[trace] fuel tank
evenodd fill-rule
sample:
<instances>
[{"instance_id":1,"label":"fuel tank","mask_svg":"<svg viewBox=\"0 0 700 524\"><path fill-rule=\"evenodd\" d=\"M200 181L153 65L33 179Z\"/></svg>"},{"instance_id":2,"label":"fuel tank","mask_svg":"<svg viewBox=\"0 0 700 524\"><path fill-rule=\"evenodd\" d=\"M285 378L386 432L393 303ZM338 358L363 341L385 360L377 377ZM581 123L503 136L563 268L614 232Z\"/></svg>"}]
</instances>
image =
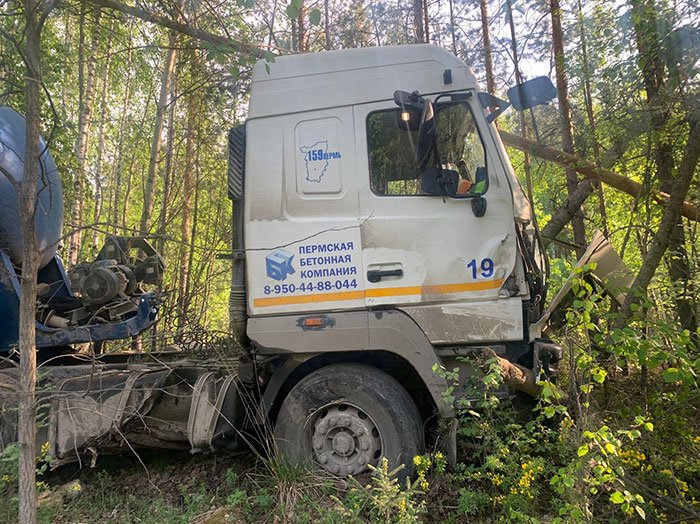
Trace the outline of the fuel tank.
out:
<instances>
[{"instance_id":1,"label":"fuel tank","mask_svg":"<svg viewBox=\"0 0 700 524\"><path fill-rule=\"evenodd\" d=\"M0 250L6 250L15 266L22 267L22 248L21 225L18 209L18 199L17 184L23 178L23 174L26 145L25 141L26 125L25 118L10 107L0 107ZM40 269L45 267L52 259L57 249L63 226L63 203L61 183L55 163L48 150L42 137L40 141L40 172L37 178L37 205L35 214L37 247L41 253Z\"/></svg>"}]
</instances>

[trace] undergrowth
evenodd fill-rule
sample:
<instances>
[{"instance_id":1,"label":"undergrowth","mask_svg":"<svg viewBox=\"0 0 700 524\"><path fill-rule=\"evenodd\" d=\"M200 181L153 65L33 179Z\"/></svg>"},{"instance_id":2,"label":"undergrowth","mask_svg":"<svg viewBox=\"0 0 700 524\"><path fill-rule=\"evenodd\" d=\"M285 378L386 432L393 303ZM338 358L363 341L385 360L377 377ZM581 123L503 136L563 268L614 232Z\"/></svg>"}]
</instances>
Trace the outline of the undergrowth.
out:
<instances>
[{"instance_id":1,"label":"undergrowth","mask_svg":"<svg viewBox=\"0 0 700 524\"><path fill-rule=\"evenodd\" d=\"M444 454L436 452L413 458L416 475L401 486L384 460L371 473L341 481L306 464L296 464L274 455L223 469L212 468L191 476L188 468L170 464L168 459L146 465L152 472L165 471L150 482L131 482L144 474L139 463L126 479L122 470L106 469L95 472L73 491L42 499L40 522L126 522L219 524L227 522L320 523L508 522L521 523L667 522L700 521L700 425L697 375L700 370L700 359L689 332L678 331L665 319L638 321L617 332L609 330L615 314L606 312L610 305L581 277L574 284L574 300L566 315L566 330L561 334L567 350L557 385L542 377L539 400L528 417L501 396L502 380L496 359L478 361L477 374L457 388L458 374L455 370L435 370L452 383L443 398L459 410L458 466L448 469ZM0 506L0 522L16 521L17 447L11 445L0 457L0 493L6 502ZM44 459L39 465L39 493L58 492ZM175 475L176 492L162 490L162 483ZM457 389L465 393L455 399Z\"/></svg>"}]
</instances>

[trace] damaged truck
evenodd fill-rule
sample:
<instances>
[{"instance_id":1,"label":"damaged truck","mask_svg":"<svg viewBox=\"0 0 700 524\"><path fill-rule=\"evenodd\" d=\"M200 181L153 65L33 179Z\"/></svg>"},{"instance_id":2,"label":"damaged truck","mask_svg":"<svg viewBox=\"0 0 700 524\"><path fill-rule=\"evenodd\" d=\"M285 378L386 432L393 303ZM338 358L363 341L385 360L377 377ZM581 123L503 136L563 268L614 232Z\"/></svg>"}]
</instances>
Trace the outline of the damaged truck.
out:
<instances>
[{"instance_id":1,"label":"damaged truck","mask_svg":"<svg viewBox=\"0 0 700 524\"><path fill-rule=\"evenodd\" d=\"M144 239L110 238L94 262L76 266L68 277L54 251L62 230L60 183L48 151L42 155L42 203L36 217L45 232L37 326L37 350L60 354L58 366L48 357L40 369L41 443L47 443L57 464L103 453L156 447L204 452L237 450L268 432L278 452L316 464L339 477L358 474L386 457L394 467L423 452L426 432L440 420L455 421L454 407L442 399L448 383L437 368L459 369L462 380L474 372L474 358L489 352L518 376L502 388L504 396L519 388L536 395L536 381L554 373L562 350L544 335L552 308L546 309L548 265L530 205L515 175L493 121L509 104L522 111L548 102L557 94L548 79L535 79L510 89L508 103L480 91L471 69L448 52L430 44L335 51L282 57L254 66L247 121L229 133L228 195L233 202L230 309L231 330L243 352L235 369L218 360L130 361L129 356L95 351L88 361L75 345L133 337L157 322L158 296L144 291L143 284L159 282L164 262ZM1 351L7 365L0 373L1 445L15 439L14 421L16 370L11 366L17 331L19 257L16 211L3 203L0 271ZM24 123L17 113L2 110L0 162L7 167L13 154L21 161L23 148L6 144L23 140ZM599 236L585 258L597 260L601 275L619 268L621 261ZM443 442L452 460L455 455L455 424ZM12 191L2 184L3 199Z\"/></svg>"}]
</instances>

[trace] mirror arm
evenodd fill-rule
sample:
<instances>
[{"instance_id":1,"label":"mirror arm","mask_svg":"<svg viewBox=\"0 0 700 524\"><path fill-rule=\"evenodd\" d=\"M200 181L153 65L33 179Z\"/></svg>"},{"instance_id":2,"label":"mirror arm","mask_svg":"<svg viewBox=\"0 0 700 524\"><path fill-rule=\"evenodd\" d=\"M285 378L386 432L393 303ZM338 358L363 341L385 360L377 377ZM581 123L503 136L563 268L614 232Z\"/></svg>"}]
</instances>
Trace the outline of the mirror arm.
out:
<instances>
[{"instance_id":1,"label":"mirror arm","mask_svg":"<svg viewBox=\"0 0 700 524\"><path fill-rule=\"evenodd\" d=\"M512 105L510 103L486 92L479 92L478 97L480 104L484 109L496 106L498 108L486 117L488 123L491 123L507 109Z\"/></svg>"}]
</instances>

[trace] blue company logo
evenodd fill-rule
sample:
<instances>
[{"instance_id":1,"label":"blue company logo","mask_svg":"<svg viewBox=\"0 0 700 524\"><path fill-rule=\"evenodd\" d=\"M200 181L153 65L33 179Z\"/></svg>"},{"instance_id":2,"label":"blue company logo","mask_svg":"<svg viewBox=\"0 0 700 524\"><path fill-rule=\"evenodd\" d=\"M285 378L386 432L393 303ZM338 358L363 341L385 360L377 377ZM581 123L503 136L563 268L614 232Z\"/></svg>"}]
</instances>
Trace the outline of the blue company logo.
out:
<instances>
[{"instance_id":1,"label":"blue company logo","mask_svg":"<svg viewBox=\"0 0 700 524\"><path fill-rule=\"evenodd\" d=\"M306 180L314 182L320 183L322 178L326 173L329 164L328 160L341 158L341 153L337 151L328 152L328 141L319 141L310 146L304 146L300 147L305 162L306 176Z\"/></svg>"},{"instance_id":2,"label":"blue company logo","mask_svg":"<svg viewBox=\"0 0 700 524\"><path fill-rule=\"evenodd\" d=\"M296 272L292 265L294 254L282 249L278 249L269 254L266 258L266 270L267 276L275 280L281 281L286 280L287 276Z\"/></svg>"}]
</instances>

